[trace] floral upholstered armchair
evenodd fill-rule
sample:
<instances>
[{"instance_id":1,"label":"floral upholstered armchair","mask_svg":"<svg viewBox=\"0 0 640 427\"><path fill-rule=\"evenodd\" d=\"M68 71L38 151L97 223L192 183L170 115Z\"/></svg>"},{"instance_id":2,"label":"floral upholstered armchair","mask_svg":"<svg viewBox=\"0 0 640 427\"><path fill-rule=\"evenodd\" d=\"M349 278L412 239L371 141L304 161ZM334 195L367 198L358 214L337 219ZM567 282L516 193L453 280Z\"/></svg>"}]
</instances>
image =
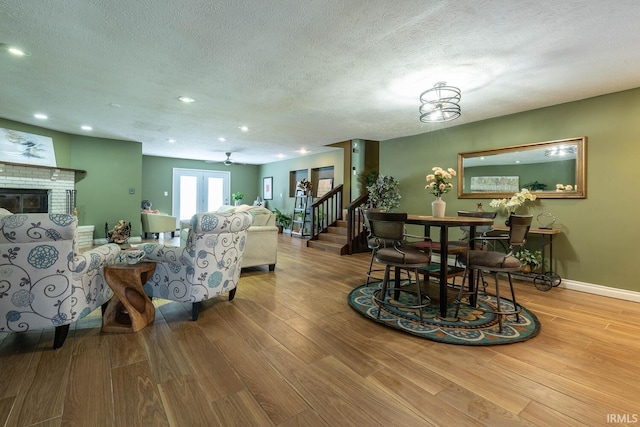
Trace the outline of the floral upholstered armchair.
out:
<instances>
[{"instance_id":1,"label":"floral upholstered armchair","mask_svg":"<svg viewBox=\"0 0 640 427\"><path fill-rule=\"evenodd\" d=\"M79 254L76 249L77 217L65 214L16 214L4 215L0 212L0 333L23 332L51 327L55 327L54 348L61 348L67 335L70 323L82 318L108 301L113 293L104 280L103 266L114 261L119 257L120 247L115 244L108 244Z\"/></svg>"},{"instance_id":2,"label":"floral upholstered armchair","mask_svg":"<svg viewBox=\"0 0 640 427\"><path fill-rule=\"evenodd\" d=\"M202 213L193 215L185 247L178 247L152 243L139 245L137 249L141 249L146 253L145 260L157 262L154 276L144 286L148 296L182 302L192 302L192 319L197 321L200 302L228 292L230 301L234 298L241 272L241 266L246 244L247 230L252 222L252 216L247 212L239 212L226 214L212 213Z\"/></svg>"}]
</instances>

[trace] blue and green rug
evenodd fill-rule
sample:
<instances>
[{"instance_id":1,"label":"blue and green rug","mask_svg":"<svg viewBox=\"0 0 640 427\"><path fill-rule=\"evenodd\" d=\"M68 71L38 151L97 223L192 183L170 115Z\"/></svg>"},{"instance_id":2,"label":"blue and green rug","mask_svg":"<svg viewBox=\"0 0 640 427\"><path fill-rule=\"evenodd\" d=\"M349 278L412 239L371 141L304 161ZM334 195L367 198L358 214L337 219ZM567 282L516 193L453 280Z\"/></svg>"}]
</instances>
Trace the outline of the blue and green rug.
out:
<instances>
[{"instance_id":1,"label":"blue and green rug","mask_svg":"<svg viewBox=\"0 0 640 427\"><path fill-rule=\"evenodd\" d=\"M496 314L490 313L462 304L457 319L453 317L456 305L449 301L447 314L452 317L442 318L439 312L439 304L432 299L431 305L423 310L423 324L420 323L417 311L397 308L387 304L382 309L378 320L378 305L373 302L372 294L379 290L380 282L360 286L352 290L348 296L348 303L357 312L369 319L398 330L434 341L451 344L485 346L507 344L525 341L537 335L540 330L540 323L535 315L523 307L517 322L514 315L510 315L503 318L503 331L499 332L498 318ZM496 306L496 296L480 293L478 304L481 308L495 310ZM407 304L407 299L415 298L412 294L402 293L399 302ZM509 300L502 299L502 305L514 306Z\"/></svg>"}]
</instances>

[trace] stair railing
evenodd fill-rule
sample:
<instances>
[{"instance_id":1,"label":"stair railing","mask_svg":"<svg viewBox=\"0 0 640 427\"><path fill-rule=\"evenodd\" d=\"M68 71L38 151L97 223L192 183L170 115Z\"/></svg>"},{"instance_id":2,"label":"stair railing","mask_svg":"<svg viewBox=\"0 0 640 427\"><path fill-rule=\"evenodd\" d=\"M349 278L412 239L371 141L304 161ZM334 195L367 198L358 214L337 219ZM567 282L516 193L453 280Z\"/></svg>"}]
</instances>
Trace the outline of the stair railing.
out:
<instances>
[{"instance_id":1,"label":"stair railing","mask_svg":"<svg viewBox=\"0 0 640 427\"><path fill-rule=\"evenodd\" d=\"M350 255L356 252L360 252L368 248L367 243L367 237L365 232L363 231L364 217L363 211L360 207L366 204L368 197L368 193L365 193L350 203L345 209L347 213L347 235L348 249L347 253Z\"/></svg>"},{"instance_id":2,"label":"stair railing","mask_svg":"<svg viewBox=\"0 0 640 427\"><path fill-rule=\"evenodd\" d=\"M326 232L329 226L334 225L338 220L342 219L342 203L343 185L339 185L317 200L312 203L311 216L311 234L309 240L318 240L318 235L322 232Z\"/></svg>"}]
</instances>

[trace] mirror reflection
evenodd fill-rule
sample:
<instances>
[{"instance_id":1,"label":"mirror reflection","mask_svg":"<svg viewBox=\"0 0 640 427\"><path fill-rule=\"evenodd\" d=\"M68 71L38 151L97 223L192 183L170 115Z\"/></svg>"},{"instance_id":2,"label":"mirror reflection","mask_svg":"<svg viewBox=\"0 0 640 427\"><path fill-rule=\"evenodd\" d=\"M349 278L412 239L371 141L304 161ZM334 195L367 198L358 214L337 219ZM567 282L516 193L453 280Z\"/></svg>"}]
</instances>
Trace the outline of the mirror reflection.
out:
<instances>
[{"instance_id":1,"label":"mirror reflection","mask_svg":"<svg viewBox=\"0 0 640 427\"><path fill-rule=\"evenodd\" d=\"M586 152L586 137L519 145L489 150L458 153L458 197L463 198L500 198L509 197L522 188L526 188L535 193L538 198L586 198L585 164Z\"/></svg>"}]
</instances>

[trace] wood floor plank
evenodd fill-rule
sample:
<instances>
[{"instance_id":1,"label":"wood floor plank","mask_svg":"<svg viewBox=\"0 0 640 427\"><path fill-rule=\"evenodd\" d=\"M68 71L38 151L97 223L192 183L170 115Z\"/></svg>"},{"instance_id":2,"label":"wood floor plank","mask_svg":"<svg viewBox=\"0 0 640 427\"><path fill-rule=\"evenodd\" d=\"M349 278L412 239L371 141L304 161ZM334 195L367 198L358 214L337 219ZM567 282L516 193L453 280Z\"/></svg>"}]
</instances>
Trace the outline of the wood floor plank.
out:
<instances>
[{"instance_id":1,"label":"wood floor plank","mask_svg":"<svg viewBox=\"0 0 640 427\"><path fill-rule=\"evenodd\" d=\"M452 425L479 426L483 425L481 422L477 421L470 416L452 406L435 395L445 389L439 389L435 394L426 393L424 388L418 385L405 375L401 375L397 372L397 368L402 365L395 365L391 368L386 368L378 371L371 376L374 379L391 394L392 393L396 395L417 413L436 425ZM421 371L417 370L415 375L420 375Z\"/></svg>"},{"instance_id":2,"label":"wood floor plank","mask_svg":"<svg viewBox=\"0 0 640 427\"><path fill-rule=\"evenodd\" d=\"M35 351L42 336L42 331L33 331L29 332L12 334L1 334L7 336L0 347L0 358L1 362L0 377L0 399L17 396L25 379L25 374L28 370L33 358L40 355Z\"/></svg>"},{"instance_id":3,"label":"wood floor plank","mask_svg":"<svg viewBox=\"0 0 640 427\"><path fill-rule=\"evenodd\" d=\"M73 345L68 345L55 351L51 347L54 331L46 330L42 335L28 369L21 372L25 377L21 385L19 394L14 402L14 407L7 422L6 426L22 426L34 424L62 415L65 407L65 393L60 391L66 389L71 380L69 372L73 351Z\"/></svg>"},{"instance_id":4,"label":"wood floor plank","mask_svg":"<svg viewBox=\"0 0 640 427\"><path fill-rule=\"evenodd\" d=\"M322 348L339 358L344 364L350 367L362 376L367 376L379 369L381 366L377 361L359 349L352 346L338 336L326 333L325 329L317 327L317 324L305 318L295 318L288 321L286 323Z\"/></svg>"},{"instance_id":5,"label":"wood floor plank","mask_svg":"<svg viewBox=\"0 0 640 427\"><path fill-rule=\"evenodd\" d=\"M275 425L269 418L260 405L256 402L251 393L245 390L230 394L212 403L213 411L218 419L219 425L227 427L264 426L271 426Z\"/></svg>"},{"instance_id":6,"label":"wood floor plank","mask_svg":"<svg viewBox=\"0 0 640 427\"><path fill-rule=\"evenodd\" d=\"M330 425L435 425L414 411L407 405L396 399L397 395L391 394L376 381L362 377L331 356L309 364L304 364L282 347L264 350L273 365L323 417ZM389 404L395 400L398 404ZM339 387L333 386L340 383Z\"/></svg>"},{"instance_id":7,"label":"wood floor plank","mask_svg":"<svg viewBox=\"0 0 640 427\"><path fill-rule=\"evenodd\" d=\"M115 368L143 361L145 361L147 357L145 348L142 339L142 335L138 333L115 333L110 339L110 346L109 344L110 353L111 367Z\"/></svg>"},{"instance_id":8,"label":"wood floor plank","mask_svg":"<svg viewBox=\"0 0 640 427\"><path fill-rule=\"evenodd\" d=\"M8 419L15 401L15 396L11 397L7 397L0 399L0 425L4 426L6 424L6 420Z\"/></svg>"},{"instance_id":9,"label":"wood floor plank","mask_svg":"<svg viewBox=\"0 0 640 427\"><path fill-rule=\"evenodd\" d=\"M542 426L552 426L575 427L584 427L586 424L548 407L541 403L534 401L532 401L520 414L522 418L527 420L535 425Z\"/></svg>"},{"instance_id":10,"label":"wood floor plank","mask_svg":"<svg viewBox=\"0 0 640 427\"><path fill-rule=\"evenodd\" d=\"M216 343L229 361L253 396L274 423L280 423L297 414L308 409L308 405L294 389L255 350L240 337L233 337L227 340L220 341Z\"/></svg>"},{"instance_id":11,"label":"wood floor plank","mask_svg":"<svg viewBox=\"0 0 640 427\"><path fill-rule=\"evenodd\" d=\"M617 394L613 394L608 390L603 389L600 384L595 388L590 384L584 384L584 380L579 382L562 374L551 373L543 369L514 358L499 354L490 362L503 369L507 369L517 375L525 377L532 381L541 384L567 396L585 403L594 402L602 402L601 411L625 412L637 404L637 394L630 393L626 395L619 389ZM549 392L544 399L538 397L537 401L561 413L564 407L557 403L559 399L548 399L553 395ZM614 400L613 396L617 396Z\"/></svg>"},{"instance_id":12,"label":"wood floor plank","mask_svg":"<svg viewBox=\"0 0 640 427\"><path fill-rule=\"evenodd\" d=\"M322 348L292 328L286 323L270 311L262 308L256 304L250 303L240 304L234 306L250 319L257 324L267 332L280 344L288 348L289 350L306 363L310 363L328 355Z\"/></svg>"},{"instance_id":13,"label":"wood floor plank","mask_svg":"<svg viewBox=\"0 0 640 427\"><path fill-rule=\"evenodd\" d=\"M490 400L479 395L464 387L454 384L439 393L437 397L448 405L458 410L482 425L491 426L503 426L507 427L518 426L528 426L532 424L517 414L506 409ZM462 423L458 425L467 425Z\"/></svg>"},{"instance_id":14,"label":"wood floor plank","mask_svg":"<svg viewBox=\"0 0 640 427\"><path fill-rule=\"evenodd\" d=\"M282 423L278 424L278 427L330 427L330 425L321 418L318 413L312 410L306 410L285 421Z\"/></svg>"},{"instance_id":15,"label":"wood floor plank","mask_svg":"<svg viewBox=\"0 0 640 427\"><path fill-rule=\"evenodd\" d=\"M115 426L127 427L143 425L164 426L169 425L158 390L154 382L152 373L146 361L121 366L112 370L113 389L119 391L113 394L115 421Z\"/></svg>"},{"instance_id":16,"label":"wood floor plank","mask_svg":"<svg viewBox=\"0 0 640 427\"><path fill-rule=\"evenodd\" d=\"M201 329L201 325L196 322L191 322L190 328L181 330L176 336L181 352L185 359L183 363L193 367L195 371L199 373L198 378L201 386L207 394L208 401L213 401L242 390L246 387L233 368L216 345L207 339Z\"/></svg>"},{"instance_id":17,"label":"wood floor plank","mask_svg":"<svg viewBox=\"0 0 640 427\"><path fill-rule=\"evenodd\" d=\"M215 425L210 421L216 419L215 414L206 397L206 394L199 384L196 378L192 375L171 379L158 386L163 405L170 425L174 427L183 426L204 426Z\"/></svg>"},{"instance_id":18,"label":"wood floor plank","mask_svg":"<svg viewBox=\"0 0 640 427\"><path fill-rule=\"evenodd\" d=\"M148 362L156 383L161 384L172 379L178 378L192 373L191 367L184 363L184 358L180 350L176 337L168 326L162 321L156 320L152 328L146 328L138 332L143 340L146 351Z\"/></svg>"},{"instance_id":19,"label":"wood floor plank","mask_svg":"<svg viewBox=\"0 0 640 427\"><path fill-rule=\"evenodd\" d=\"M111 379L111 364L109 356L109 348L106 337L87 331L84 336L77 331L72 341L73 355L69 377L69 381L64 394L64 412L62 421L65 426L112 426L114 422L114 414L111 381L103 381L104 377ZM64 349L71 343L65 343Z\"/></svg>"}]
</instances>

